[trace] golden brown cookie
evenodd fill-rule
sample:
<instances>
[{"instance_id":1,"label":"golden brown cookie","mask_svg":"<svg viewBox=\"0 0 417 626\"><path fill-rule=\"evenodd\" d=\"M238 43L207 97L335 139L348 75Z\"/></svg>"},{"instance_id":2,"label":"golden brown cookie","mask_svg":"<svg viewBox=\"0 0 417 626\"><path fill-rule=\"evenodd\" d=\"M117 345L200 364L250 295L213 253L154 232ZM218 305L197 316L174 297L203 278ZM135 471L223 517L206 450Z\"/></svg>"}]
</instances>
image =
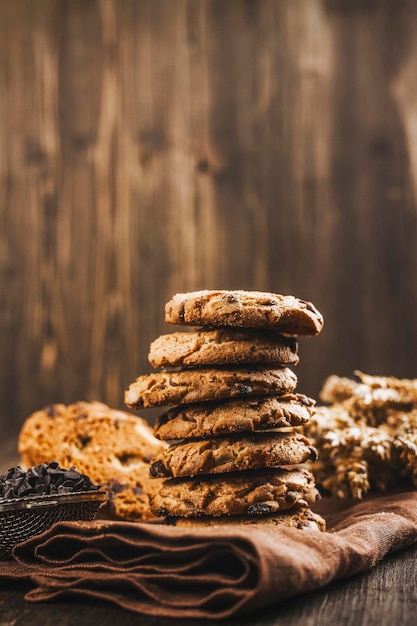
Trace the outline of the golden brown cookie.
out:
<instances>
[{"instance_id":1,"label":"golden brown cookie","mask_svg":"<svg viewBox=\"0 0 417 626\"><path fill-rule=\"evenodd\" d=\"M213 439L190 441L190 442L174 444L155 457L150 468L151 475L158 478L169 477L194 476L202 474L216 474L235 471L273 467L278 467L282 465L294 465L317 458L317 452L308 439L300 434L295 432L269 431L267 433L239 436L226 436Z\"/></svg>"},{"instance_id":2,"label":"golden brown cookie","mask_svg":"<svg viewBox=\"0 0 417 626\"><path fill-rule=\"evenodd\" d=\"M104 519L119 520L140 522L155 519L150 507L150 496L157 492L163 482L163 479L154 479L149 476L149 469L146 467L146 472L141 476L140 481L135 484L122 483L117 480L113 480L106 484L107 496L107 501L105 506L99 511L99 518Z\"/></svg>"},{"instance_id":3,"label":"golden brown cookie","mask_svg":"<svg viewBox=\"0 0 417 626\"><path fill-rule=\"evenodd\" d=\"M309 420L314 410L314 400L302 394L290 394L282 396L267 396L224 401L208 402L175 407L158 416L154 428L154 435L158 438L164 440L170 440L196 438L205 438L232 433L261 431L279 428L300 426Z\"/></svg>"},{"instance_id":4,"label":"golden brown cookie","mask_svg":"<svg viewBox=\"0 0 417 626\"><path fill-rule=\"evenodd\" d=\"M158 491L151 497L151 509L156 516L187 517L233 515L261 515L299 506L307 506L317 500L319 495L311 473L303 469L286 470L282 469L263 470L238 472L221 475L198 477L190 479L180 479L176 478L165 480Z\"/></svg>"},{"instance_id":5,"label":"golden brown cookie","mask_svg":"<svg viewBox=\"0 0 417 626\"><path fill-rule=\"evenodd\" d=\"M105 486L115 481L122 485L128 485L136 495L136 519L146 519L152 516L149 507L148 486L150 460L167 445L155 438L152 429L144 419L135 415L113 409L100 402L78 402L67 406L63 404L54 404L32 414L24 423L19 434L18 449L24 466L30 466L55 460L63 467L75 466L77 470L87 475L95 482ZM114 505L111 510L121 509L121 505Z\"/></svg>"},{"instance_id":6,"label":"golden brown cookie","mask_svg":"<svg viewBox=\"0 0 417 626\"><path fill-rule=\"evenodd\" d=\"M225 369L205 369L187 370L175 372L158 372L138 377L125 393L125 403L130 408L178 405L212 400L259 395L274 395L292 392L295 388L297 383L297 377L290 369L286 368L271 369L267 367Z\"/></svg>"},{"instance_id":7,"label":"golden brown cookie","mask_svg":"<svg viewBox=\"0 0 417 626\"><path fill-rule=\"evenodd\" d=\"M183 527L191 527L204 528L209 526L226 525L247 525L280 526L289 527L305 530L326 531L326 522L321 516L313 512L308 508L298 508L283 511L278 513L255 516L233 516L186 518L177 518L172 521L176 526Z\"/></svg>"},{"instance_id":8,"label":"golden brown cookie","mask_svg":"<svg viewBox=\"0 0 417 626\"><path fill-rule=\"evenodd\" d=\"M292 337L286 337L270 331L254 331L246 329L223 328L209 331L179 332L162 335L151 343L148 357L150 362L155 368L175 366L187 367L192 366L259 364L296 365L299 361L297 340Z\"/></svg>"},{"instance_id":9,"label":"golden brown cookie","mask_svg":"<svg viewBox=\"0 0 417 626\"><path fill-rule=\"evenodd\" d=\"M197 326L232 326L274 330L281 333L292 335L316 335L321 332L324 322L323 317L313 304L293 296L265 292L234 290L205 290L193 292L175 294L165 307L165 322L179 324L189 324Z\"/></svg>"}]
</instances>

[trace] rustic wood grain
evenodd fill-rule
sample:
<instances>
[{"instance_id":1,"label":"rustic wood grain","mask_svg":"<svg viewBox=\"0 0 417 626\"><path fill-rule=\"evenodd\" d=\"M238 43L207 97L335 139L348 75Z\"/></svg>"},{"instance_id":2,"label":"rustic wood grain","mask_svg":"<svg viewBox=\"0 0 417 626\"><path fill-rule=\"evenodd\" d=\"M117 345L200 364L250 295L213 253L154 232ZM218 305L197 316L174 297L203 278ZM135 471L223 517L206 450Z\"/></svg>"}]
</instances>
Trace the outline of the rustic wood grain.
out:
<instances>
[{"instance_id":1,"label":"rustic wood grain","mask_svg":"<svg viewBox=\"0 0 417 626\"><path fill-rule=\"evenodd\" d=\"M245 288L291 293L313 301L326 317L326 326L320 338L300 340L299 390L316 396L327 374L350 375L354 369L414 378L417 370L417 258L416 45L417 5L409 0L392 3L367 0L279 1L263 0L0 0L0 431L16 431L29 412L51 402L98 399L123 408L123 391L135 377L150 370L146 357L150 341L167 330L163 322L163 305L174 292L202 288Z\"/></svg>"}]
</instances>

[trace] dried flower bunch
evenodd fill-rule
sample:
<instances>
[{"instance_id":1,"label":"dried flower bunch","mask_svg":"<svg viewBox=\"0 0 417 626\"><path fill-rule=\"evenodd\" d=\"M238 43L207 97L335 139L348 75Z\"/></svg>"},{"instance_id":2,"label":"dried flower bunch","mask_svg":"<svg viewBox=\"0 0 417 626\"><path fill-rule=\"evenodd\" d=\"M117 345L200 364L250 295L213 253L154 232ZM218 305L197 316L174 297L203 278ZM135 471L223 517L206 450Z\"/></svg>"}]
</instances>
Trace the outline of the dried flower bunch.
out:
<instances>
[{"instance_id":1,"label":"dried flower bunch","mask_svg":"<svg viewBox=\"0 0 417 626\"><path fill-rule=\"evenodd\" d=\"M320 393L320 400L327 405L316 406L316 412L302 430L319 452L319 459L311 468L319 488L337 497L360 499L370 490L385 490L398 485L408 483L417 487L417 379L400 379L393 377L372 376L356 371L357 380L332 375L327 379Z\"/></svg>"}]
</instances>

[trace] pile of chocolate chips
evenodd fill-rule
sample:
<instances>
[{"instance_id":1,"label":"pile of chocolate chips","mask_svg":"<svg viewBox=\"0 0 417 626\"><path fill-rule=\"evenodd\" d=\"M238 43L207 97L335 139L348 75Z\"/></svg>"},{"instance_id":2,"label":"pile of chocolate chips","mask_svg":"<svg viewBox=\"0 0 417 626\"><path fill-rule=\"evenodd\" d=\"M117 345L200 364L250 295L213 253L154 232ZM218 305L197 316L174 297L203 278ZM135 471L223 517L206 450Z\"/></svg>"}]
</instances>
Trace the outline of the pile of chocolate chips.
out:
<instances>
[{"instance_id":1,"label":"pile of chocolate chips","mask_svg":"<svg viewBox=\"0 0 417 626\"><path fill-rule=\"evenodd\" d=\"M65 494L84 491L98 490L100 487L94 484L87 475L79 473L73 466L69 469L64 469L56 462L52 462L48 464L44 463L37 466L30 467L27 471L23 470L20 466L13 467L4 474L0 475L0 498L5 499L20 497L59 494Z\"/></svg>"}]
</instances>

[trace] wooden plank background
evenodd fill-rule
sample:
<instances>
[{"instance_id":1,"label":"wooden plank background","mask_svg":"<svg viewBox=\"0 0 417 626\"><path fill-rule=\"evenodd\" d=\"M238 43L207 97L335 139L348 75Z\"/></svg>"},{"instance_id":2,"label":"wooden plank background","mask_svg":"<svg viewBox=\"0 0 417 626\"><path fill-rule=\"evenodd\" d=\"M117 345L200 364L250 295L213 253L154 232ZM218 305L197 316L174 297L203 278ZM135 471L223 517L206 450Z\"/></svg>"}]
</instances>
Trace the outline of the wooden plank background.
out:
<instances>
[{"instance_id":1,"label":"wooden plank background","mask_svg":"<svg viewBox=\"0 0 417 626\"><path fill-rule=\"evenodd\" d=\"M29 413L49 403L97 399L123 409L123 391L137 375L151 371L147 359L148 344L159 334L172 330L163 323L163 305L174 292L204 288L243 288L290 293L313 301L325 316L326 325L321 337L300 340L299 390L316 396L325 378L332 373L349 375L355 370L409 377L417 377L417 3L411 1L327 0L0 0L0 431L16 431Z\"/></svg>"}]
</instances>

